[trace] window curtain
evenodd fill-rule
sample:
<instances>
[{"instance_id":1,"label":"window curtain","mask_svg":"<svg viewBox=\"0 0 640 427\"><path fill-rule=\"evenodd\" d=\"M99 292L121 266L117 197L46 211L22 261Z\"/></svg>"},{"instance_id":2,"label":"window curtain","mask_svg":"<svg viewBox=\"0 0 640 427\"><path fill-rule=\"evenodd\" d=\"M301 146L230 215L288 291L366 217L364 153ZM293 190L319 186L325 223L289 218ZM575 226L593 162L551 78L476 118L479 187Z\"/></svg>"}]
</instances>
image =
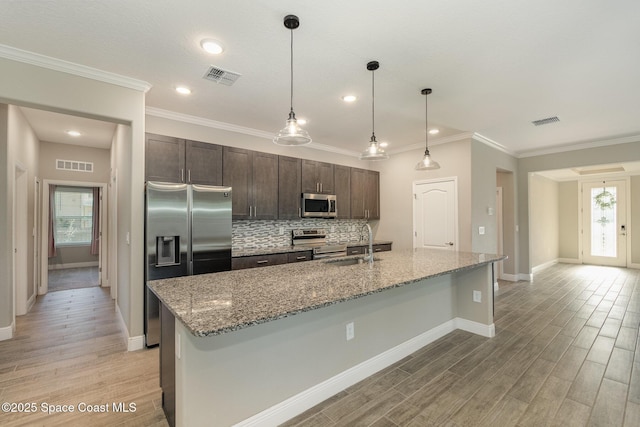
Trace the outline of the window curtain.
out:
<instances>
[{"instance_id":1,"label":"window curtain","mask_svg":"<svg viewBox=\"0 0 640 427\"><path fill-rule=\"evenodd\" d=\"M100 187L92 187L93 194L92 217L92 233L91 246L90 251L91 255L99 255L100 237Z\"/></svg>"},{"instance_id":2,"label":"window curtain","mask_svg":"<svg viewBox=\"0 0 640 427\"><path fill-rule=\"evenodd\" d=\"M48 257L51 258L56 256L55 233L55 197L56 185L50 184L49 187L49 214L48 237Z\"/></svg>"}]
</instances>

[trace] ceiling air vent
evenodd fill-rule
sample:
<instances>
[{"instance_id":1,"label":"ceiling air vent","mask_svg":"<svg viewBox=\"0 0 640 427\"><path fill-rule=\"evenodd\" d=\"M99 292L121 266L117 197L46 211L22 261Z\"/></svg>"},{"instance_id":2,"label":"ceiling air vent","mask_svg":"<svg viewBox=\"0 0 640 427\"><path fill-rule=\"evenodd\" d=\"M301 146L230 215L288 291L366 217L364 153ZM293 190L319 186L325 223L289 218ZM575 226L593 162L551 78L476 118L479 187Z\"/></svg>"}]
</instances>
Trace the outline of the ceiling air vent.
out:
<instances>
[{"instance_id":1,"label":"ceiling air vent","mask_svg":"<svg viewBox=\"0 0 640 427\"><path fill-rule=\"evenodd\" d=\"M210 66L210 67L203 77L205 79L210 80L223 85L229 86L233 85L238 78L241 77L241 74L227 70L214 66Z\"/></svg>"},{"instance_id":2,"label":"ceiling air vent","mask_svg":"<svg viewBox=\"0 0 640 427\"><path fill-rule=\"evenodd\" d=\"M532 122L535 126L539 126L553 123L558 122L559 122L559 118L557 116L553 116L553 117L546 118L538 120L532 121Z\"/></svg>"}]
</instances>

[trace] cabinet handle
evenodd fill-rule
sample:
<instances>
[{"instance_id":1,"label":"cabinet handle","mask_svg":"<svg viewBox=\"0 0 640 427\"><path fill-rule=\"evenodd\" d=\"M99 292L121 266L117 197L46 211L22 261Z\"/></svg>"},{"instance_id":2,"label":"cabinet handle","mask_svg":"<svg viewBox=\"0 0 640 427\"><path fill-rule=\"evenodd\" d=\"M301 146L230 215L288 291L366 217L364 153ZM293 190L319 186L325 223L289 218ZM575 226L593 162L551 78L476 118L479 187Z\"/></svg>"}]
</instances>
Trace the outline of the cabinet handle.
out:
<instances>
[{"instance_id":1,"label":"cabinet handle","mask_svg":"<svg viewBox=\"0 0 640 427\"><path fill-rule=\"evenodd\" d=\"M323 191L323 183L320 183L320 193L324 192Z\"/></svg>"},{"instance_id":2,"label":"cabinet handle","mask_svg":"<svg viewBox=\"0 0 640 427\"><path fill-rule=\"evenodd\" d=\"M357 250L353 250L349 253L354 254L358 254L359 251Z\"/></svg>"},{"instance_id":3,"label":"cabinet handle","mask_svg":"<svg viewBox=\"0 0 640 427\"><path fill-rule=\"evenodd\" d=\"M378 252L383 250L380 248L374 248L374 252Z\"/></svg>"},{"instance_id":4,"label":"cabinet handle","mask_svg":"<svg viewBox=\"0 0 640 427\"><path fill-rule=\"evenodd\" d=\"M191 172L189 168L187 175L188 173L188 183L191 183Z\"/></svg>"},{"instance_id":5,"label":"cabinet handle","mask_svg":"<svg viewBox=\"0 0 640 427\"><path fill-rule=\"evenodd\" d=\"M304 256L298 256L297 255L296 260L304 260L308 257Z\"/></svg>"},{"instance_id":6,"label":"cabinet handle","mask_svg":"<svg viewBox=\"0 0 640 427\"><path fill-rule=\"evenodd\" d=\"M257 217L257 206L254 206L254 218Z\"/></svg>"},{"instance_id":7,"label":"cabinet handle","mask_svg":"<svg viewBox=\"0 0 640 427\"><path fill-rule=\"evenodd\" d=\"M250 207L249 214L250 219L252 215L252 207L250 204L249 209Z\"/></svg>"},{"instance_id":8,"label":"cabinet handle","mask_svg":"<svg viewBox=\"0 0 640 427\"><path fill-rule=\"evenodd\" d=\"M259 260L258 259L257 264L264 264L270 262L267 260Z\"/></svg>"},{"instance_id":9,"label":"cabinet handle","mask_svg":"<svg viewBox=\"0 0 640 427\"><path fill-rule=\"evenodd\" d=\"M301 213L301 209L299 206L298 212L299 210L298 217L302 218L300 217L302 217Z\"/></svg>"},{"instance_id":10,"label":"cabinet handle","mask_svg":"<svg viewBox=\"0 0 640 427\"><path fill-rule=\"evenodd\" d=\"M184 182L184 169L181 168L180 170L181 172L181 182Z\"/></svg>"}]
</instances>

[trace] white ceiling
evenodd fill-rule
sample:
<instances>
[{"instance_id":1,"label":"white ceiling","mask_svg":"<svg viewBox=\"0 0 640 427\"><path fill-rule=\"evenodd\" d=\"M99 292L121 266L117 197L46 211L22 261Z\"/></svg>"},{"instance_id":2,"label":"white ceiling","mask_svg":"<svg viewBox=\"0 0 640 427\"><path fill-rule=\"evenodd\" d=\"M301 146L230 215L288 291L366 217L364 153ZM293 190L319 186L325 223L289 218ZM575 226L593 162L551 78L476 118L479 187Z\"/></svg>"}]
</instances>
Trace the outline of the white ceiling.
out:
<instances>
[{"instance_id":1,"label":"white ceiling","mask_svg":"<svg viewBox=\"0 0 640 427\"><path fill-rule=\"evenodd\" d=\"M371 72L366 70L366 62L378 59L381 68L376 73L376 137L389 143L390 153L424 141L424 97L419 90L429 86L429 124L443 130L432 142L463 132L475 132L501 145L517 156L555 147L640 134L640 48L640 2L633 0L604 1L596 0L477 1L407 0L398 3L380 0L321 1L299 0L191 0L187 3L173 0L47 1L0 1L0 43L5 45L149 82L153 86L146 96L148 106L274 133L284 126L289 108L289 31L283 27L283 17L291 13L299 16L301 24L295 32L295 112L310 121L305 127L316 142L360 153L371 136ZM210 64L243 74L232 87L215 84L202 78ZM222 41L226 49L222 55L212 57L201 50L198 42L208 36ZM559 122L535 128L530 121L558 115ZM186 98L173 90L180 83L190 86L194 92ZM349 92L360 97L356 103L347 105L339 98Z\"/></svg>"}]
</instances>

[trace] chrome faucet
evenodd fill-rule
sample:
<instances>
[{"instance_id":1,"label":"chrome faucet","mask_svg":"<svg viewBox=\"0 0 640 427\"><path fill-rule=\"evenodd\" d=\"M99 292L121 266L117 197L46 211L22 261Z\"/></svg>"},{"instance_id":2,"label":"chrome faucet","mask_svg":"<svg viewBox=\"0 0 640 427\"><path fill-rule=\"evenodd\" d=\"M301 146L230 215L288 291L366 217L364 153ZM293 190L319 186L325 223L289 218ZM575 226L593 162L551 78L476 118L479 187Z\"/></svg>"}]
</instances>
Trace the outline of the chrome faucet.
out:
<instances>
[{"instance_id":1,"label":"chrome faucet","mask_svg":"<svg viewBox=\"0 0 640 427\"><path fill-rule=\"evenodd\" d=\"M361 229L361 231L366 227L368 230L368 235L369 243L368 254L365 253L364 257L363 258L364 261L368 261L369 265L372 266L374 261L373 256L373 239L372 230L369 224L365 223Z\"/></svg>"}]
</instances>

